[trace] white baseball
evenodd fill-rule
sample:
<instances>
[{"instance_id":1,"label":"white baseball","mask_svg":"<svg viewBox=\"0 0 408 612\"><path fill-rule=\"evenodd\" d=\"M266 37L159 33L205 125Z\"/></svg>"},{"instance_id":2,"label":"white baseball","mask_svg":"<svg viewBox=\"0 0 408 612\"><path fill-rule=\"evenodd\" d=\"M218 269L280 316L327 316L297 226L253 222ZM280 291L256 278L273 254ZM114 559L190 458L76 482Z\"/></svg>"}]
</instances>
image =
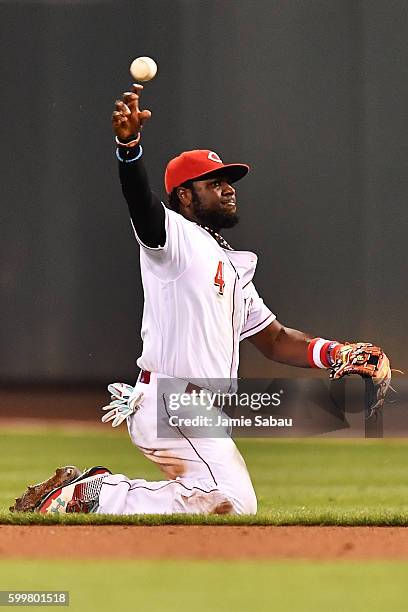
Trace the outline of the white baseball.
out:
<instances>
[{"instance_id":1,"label":"white baseball","mask_svg":"<svg viewBox=\"0 0 408 612\"><path fill-rule=\"evenodd\" d=\"M154 78L157 72L157 64L152 58L148 57L138 57L131 62L130 69L130 73L135 81L148 81Z\"/></svg>"}]
</instances>

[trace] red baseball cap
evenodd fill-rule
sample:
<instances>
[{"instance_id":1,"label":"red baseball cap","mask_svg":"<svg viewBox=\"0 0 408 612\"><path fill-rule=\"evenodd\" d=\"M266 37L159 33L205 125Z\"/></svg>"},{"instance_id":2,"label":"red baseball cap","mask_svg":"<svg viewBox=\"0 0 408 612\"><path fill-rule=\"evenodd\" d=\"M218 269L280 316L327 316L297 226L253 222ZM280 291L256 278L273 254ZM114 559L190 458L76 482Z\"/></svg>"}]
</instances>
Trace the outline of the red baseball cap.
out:
<instances>
[{"instance_id":1,"label":"red baseball cap","mask_svg":"<svg viewBox=\"0 0 408 612\"><path fill-rule=\"evenodd\" d=\"M216 152L208 150L194 150L183 152L178 156L169 161L165 171L165 184L166 192L169 194L177 187L190 180L204 180L207 176L216 172L226 176L231 183L238 181L246 175L249 170L249 166L245 164L224 164Z\"/></svg>"}]
</instances>

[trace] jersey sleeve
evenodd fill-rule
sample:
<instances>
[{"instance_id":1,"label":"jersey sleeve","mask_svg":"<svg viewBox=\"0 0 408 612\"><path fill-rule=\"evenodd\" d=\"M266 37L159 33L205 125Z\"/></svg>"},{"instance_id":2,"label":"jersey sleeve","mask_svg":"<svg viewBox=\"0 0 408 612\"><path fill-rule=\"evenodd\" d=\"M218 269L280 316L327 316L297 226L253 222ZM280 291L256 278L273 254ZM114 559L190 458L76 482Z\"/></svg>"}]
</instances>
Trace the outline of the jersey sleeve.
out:
<instances>
[{"instance_id":1,"label":"jersey sleeve","mask_svg":"<svg viewBox=\"0 0 408 612\"><path fill-rule=\"evenodd\" d=\"M163 246L151 247L143 243L139 236L132 220L132 224L136 239L141 247L141 256L146 264L157 277L163 280L173 280L183 273L189 265L192 258L191 223L185 219L179 214L167 208L162 204L165 214L165 242Z\"/></svg>"},{"instance_id":2,"label":"jersey sleeve","mask_svg":"<svg viewBox=\"0 0 408 612\"><path fill-rule=\"evenodd\" d=\"M240 336L240 341L253 335L261 331L276 319L276 315L271 312L257 292L253 283L251 282L246 288L246 294L244 300L245 304L244 309L244 324Z\"/></svg>"},{"instance_id":3,"label":"jersey sleeve","mask_svg":"<svg viewBox=\"0 0 408 612\"><path fill-rule=\"evenodd\" d=\"M116 153L119 161L119 175L123 194L127 203L134 230L146 246L155 247L165 244L165 214L159 198L151 189L147 172L143 161L142 148L140 145L136 148L127 149L119 146Z\"/></svg>"}]
</instances>

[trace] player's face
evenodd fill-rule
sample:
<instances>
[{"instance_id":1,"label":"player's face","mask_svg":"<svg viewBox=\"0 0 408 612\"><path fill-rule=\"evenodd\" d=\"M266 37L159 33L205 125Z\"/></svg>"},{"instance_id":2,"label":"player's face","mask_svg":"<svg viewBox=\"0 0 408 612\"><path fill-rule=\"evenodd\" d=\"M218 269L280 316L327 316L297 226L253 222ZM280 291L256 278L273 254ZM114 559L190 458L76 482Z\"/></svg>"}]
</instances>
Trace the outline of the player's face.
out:
<instances>
[{"instance_id":1,"label":"player's face","mask_svg":"<svg viewBox=\"0 0 408 612\"><path fill-rule=\"evenodd\" d=\"M221 176L199 181L194 181L192 193L193 198L192 203L193 212L196 219L200 224L207 225L215 229L219 229L233 227L238 221L235 190L228 181L227 177Z\"/></svg>"}]
</instances>

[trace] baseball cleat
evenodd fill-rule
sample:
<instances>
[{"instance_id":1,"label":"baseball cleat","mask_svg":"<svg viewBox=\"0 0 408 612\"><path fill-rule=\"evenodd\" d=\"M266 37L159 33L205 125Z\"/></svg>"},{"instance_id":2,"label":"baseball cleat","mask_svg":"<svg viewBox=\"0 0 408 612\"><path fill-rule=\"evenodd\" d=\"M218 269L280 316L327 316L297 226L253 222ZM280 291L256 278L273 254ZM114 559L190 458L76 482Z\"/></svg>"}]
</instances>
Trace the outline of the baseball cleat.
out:
<instances>
[{"instance_id":1,"label":"baseball cleat","mask_svg":"<svg viewBox=\"0 0 408 612\"><path fill-rule=\"evenodd\" d=\"M64 486L72 482L81 476L82 474L81 470L75 466L66 466L56 469L55 474L47 480L32 486L29 486L26 492L19 498L15 499L15 505L8 508L12 512L24 512L35 511L37 507L46 496L57 488Z\"/></svg>"},{"instance_id":2,"label":"baseball cleat","mask_svg":"<svg viewBox=\"0 0 408 612\"><path fill-rule=\"evenodd\" d=\"M104 478L112 473L109 469L101 466L97 466L87 470L72 482L62 487L59 487L50 492L41 502L35 511L41 513L54 513L58 514L71 513L88 513L95 512L99 502L99 496Z\"/></svg>"}]
</instances>

